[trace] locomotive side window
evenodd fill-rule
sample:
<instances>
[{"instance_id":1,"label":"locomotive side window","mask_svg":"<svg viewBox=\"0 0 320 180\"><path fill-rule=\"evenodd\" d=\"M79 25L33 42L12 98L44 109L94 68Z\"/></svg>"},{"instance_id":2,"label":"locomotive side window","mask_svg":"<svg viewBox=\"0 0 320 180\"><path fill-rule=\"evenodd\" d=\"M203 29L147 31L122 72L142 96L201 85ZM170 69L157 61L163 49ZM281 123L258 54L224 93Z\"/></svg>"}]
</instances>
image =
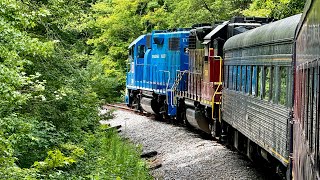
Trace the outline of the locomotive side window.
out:
<instances>
[{"instance_id":1,"label":"locomotive side window","mask_svg":"<svg viewBox=\"0 0 320 180\"><path fill-rule=\"evenodd\" d=\"M232 76L233 70L233 66L229 66L229 84L228 82L229 86L229 89L232 90L233 88L233 81L232 83L233 74Z\"/></svg>"},{"instance_id":2,"label":"locomotive side window","mask_svg":"<svg viewBox=\"0 0 320 180\"><path fill-rule=\"evenodd\" d=\"M258 80L257 75L257 66L253 66L252 71L252 79L251 77L252 81L252 87L251 85L252 89L252 95L255 96L257 95Z\"/></svg>"},{"instance_id":3,"label":"locomotive side window","mask_svg":"<svg viewBox=\"0 0 320 180\"><path fill-rule=\"evenodd\" d=\"M237 66L237 91L241 91L241 66Z\"/></svg>"},{"instance_id":4,"label":"locomotive side window","mask_svg":"<svg viewBox=\"0 0 320 180\"><path fill-rule=\"evenodd\" d=\"M242 84L241 88L243 93L246 93L246 66L242 66L242 76L241 74L242 78L242 83L240 84Z\"/></svg>"},{"instance_id":5,"label":"locomotive side window","mask_svg":"<svg viewBox=\"0 0 320 180\"><path fill-rule=\"evenodd\" d=\"M251 72L252 66L247 66L247 80L246 89L246 93L251 94L251 88L252 90L251 85L252 87L251 76L252 78Z\"/></svg>"},{"instance_id":6,"label":"locomotive side window","mask_svg":"<svg viewBox=\"0 0 320 180\"><path fill-rule=\"evenodd\" d=\"M264 88L263 99L268 100L271 98L270 95L271 84L271 80L270 75L271 77L270 68L271 67L264 67L265 74L264 72L265 78L265 84Z\"/></svg>"},{"instance_id":7,"label":"locomotive side window","mask_svg":"<svg viewBox=\"0 0 320 180\"><path fill-rule=\"evenodd\" d=\"M279 100L280 104L285 105L286 105L286 101L287 89L287 67L280 67L280 93Z\"/></svg>"}]
</instances>

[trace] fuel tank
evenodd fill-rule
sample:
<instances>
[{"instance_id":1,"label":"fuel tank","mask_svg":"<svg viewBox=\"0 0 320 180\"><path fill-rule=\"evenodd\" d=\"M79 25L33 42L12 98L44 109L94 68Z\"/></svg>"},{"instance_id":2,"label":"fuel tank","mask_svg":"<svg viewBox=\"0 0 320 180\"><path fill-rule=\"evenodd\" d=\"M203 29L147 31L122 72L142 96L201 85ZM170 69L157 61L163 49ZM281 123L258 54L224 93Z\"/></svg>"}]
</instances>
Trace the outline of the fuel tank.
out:
<instances>
[{"instance_id":1,"label":"fuel tank","mask_svg":"<svg viewBox=\"0 0 320 180\"><path fill-rule=\"evenodd\" d=\"M207 133L210 134L211 132L209 128L209 123L208 121L201 112L190 108L187 108L186 111L186 118L190 125Z\"/></svg>"}]
</instances>

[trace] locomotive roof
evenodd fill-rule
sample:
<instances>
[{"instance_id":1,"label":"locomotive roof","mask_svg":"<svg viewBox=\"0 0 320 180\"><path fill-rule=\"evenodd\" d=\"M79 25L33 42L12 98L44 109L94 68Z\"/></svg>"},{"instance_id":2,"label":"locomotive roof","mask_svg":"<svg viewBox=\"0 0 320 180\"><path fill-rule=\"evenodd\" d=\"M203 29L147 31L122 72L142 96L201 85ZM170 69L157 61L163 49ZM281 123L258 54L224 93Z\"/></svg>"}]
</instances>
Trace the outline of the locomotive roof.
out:
<instances>
[{"instance_id":1,"label":"locomotive roof","mask_svg":"<svg viewBox=\"0 0 320 180\"><path fill-rule=\"evenodd\" d=\"M238 35L232 37L227 40L224 46L224 50L226 51L234 49L242 48L261 45L273 43L279 43L283 42L292 41L293 40L296 28L302 14L298 14L269 24L253 29Z\"/></svg>"},{"instance_id":2,"label":"locomotive roof","mask_svg":"<svg viewBox=\"0 0 320 180\"><path fill-rule=\"evenodd\" d=\"M209 43L211 39L212 36L218 32L223 28L229 24L229 21L226 21L216 27L208 34L204 37L205 42L203 43Z\"/></svg>"},{"instance_id":3,"label":"locomotive roof","mask_svg":"<svg viewBox=\"0 0 320 180\"><path fill-rule=\"evenodd\" d=\"M131 43L128 47L129 50L133 45L134 45L144 38L145 36L146 35L141 35Z\"/></svg>"}]
</instances>

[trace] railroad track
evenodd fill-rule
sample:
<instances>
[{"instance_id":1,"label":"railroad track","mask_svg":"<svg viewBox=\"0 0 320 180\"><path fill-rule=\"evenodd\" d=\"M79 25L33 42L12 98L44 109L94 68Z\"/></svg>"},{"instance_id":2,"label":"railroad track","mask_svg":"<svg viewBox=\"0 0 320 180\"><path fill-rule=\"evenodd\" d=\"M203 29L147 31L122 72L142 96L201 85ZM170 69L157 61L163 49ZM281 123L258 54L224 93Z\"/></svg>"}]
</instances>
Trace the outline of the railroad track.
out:
<instances>
[{"instance_id":1,"label":"railroad track","mask_svg":"<svg viewBox=\"0 0 320 180\"><path fill-rule=\"evenodd\" d=\"M135 109L133 109L129 107L124 103L120 103L116 104L107 104L103 106L104 109L108 109L112 108L119 109L127 111L133 112L140 115L144 116L149 117L153 116L153 114L142 112L139 111Z\"/></svg>"}]
</instances>

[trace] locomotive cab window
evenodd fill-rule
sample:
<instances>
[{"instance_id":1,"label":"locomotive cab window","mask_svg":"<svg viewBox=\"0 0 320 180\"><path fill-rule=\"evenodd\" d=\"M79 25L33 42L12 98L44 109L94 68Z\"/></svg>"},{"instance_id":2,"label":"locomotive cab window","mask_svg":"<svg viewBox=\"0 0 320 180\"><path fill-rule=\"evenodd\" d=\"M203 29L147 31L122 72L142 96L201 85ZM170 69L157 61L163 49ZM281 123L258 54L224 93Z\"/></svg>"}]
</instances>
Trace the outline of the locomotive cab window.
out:
<instances>
[{"instance_id":1,"label":"locomotive cab window","mask_svg":"<svg viewBox=\"0 0 320 180\"><path fill-rule=\"evenodd\" d=\"M134 58L134 47L136 46L132 46L129 50L129 57L130 63Z\"/></svg>"},{"instance_id":2,"label":"locomotive cab window","mask_svg":"<svg viewBox=\"0 0 320 180\"><path fill-rule=\"evenodd\" d=\"M139 45L138 48L138 58L144 58L145 50L145 45Z\"/></svg>"}]
</instances>

